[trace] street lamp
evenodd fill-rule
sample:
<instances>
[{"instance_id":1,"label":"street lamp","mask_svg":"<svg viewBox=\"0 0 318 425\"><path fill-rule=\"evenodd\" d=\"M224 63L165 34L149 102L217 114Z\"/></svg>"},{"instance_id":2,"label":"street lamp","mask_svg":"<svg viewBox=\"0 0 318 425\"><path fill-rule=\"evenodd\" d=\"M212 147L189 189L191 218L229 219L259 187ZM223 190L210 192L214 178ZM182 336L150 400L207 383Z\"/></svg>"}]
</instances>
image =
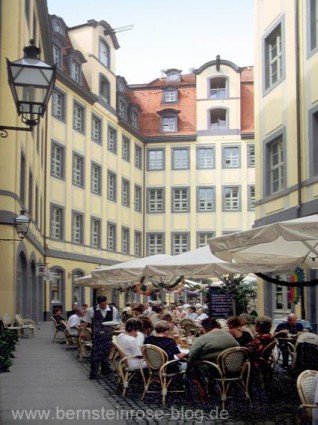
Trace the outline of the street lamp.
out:
<instances>
[{"instance_id":1,"label":"street lamp","mask_svg":"<svg viewBox=\"0 0 318 425\"><path fill-rule=\"evenodd\" d=\"M28 231L30 225L31 219L26 214L25 210L20 210L20 215L16 216L13 220L13 223L16 229L19 239L10 239L6 238L6 239L1 238L0 241L19 241L24 239ZM0 224L6 225L10 225L12 223L8 222L1 222Z\"/></svg>"},{"instance_id":2,"label":"street lamp","mask_svg":"<svg viewBox=\"0 0 318 425\"><path fill-rule=\"evenodd\" d=\"M26 214L24 210L20 210L20 215L14 218L14 222L18 236L19 236L20 240L24 239L28 231L30 224L31 220Z\"/></svg>"},{"instance_id":3,"label":"street lamp","mask_svg":"<svg viewBox=\"0 0 318 425\"><path fill-rule=\"evenodd\" d=\"M7 137L7 130L26 131L32 131L33 127L38 125L40 117L44 115L54 86L56 73L56 65L51 66L39 59L40 49L35 46L32 39L29 46L24 48L24 57L11 63L7 58L7 64L8 78L10 87L16 107L18 115L22 115L21 121L29 127L0 126L1 137Z\"/></svg>"}]
</instances>

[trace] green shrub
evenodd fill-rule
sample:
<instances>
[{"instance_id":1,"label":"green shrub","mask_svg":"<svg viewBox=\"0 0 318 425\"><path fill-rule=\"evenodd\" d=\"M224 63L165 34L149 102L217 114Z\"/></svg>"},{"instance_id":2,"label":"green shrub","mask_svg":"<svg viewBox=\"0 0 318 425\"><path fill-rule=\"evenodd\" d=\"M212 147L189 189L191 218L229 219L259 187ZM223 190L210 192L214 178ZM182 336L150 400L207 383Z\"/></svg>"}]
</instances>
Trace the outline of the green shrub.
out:
<instances>
[{"instance_id":1,"label":"green shrub","mask_svg":"<svg viewBox=\"0 0 318 425\"><path fill-rule=\"evenodd\" d=\"M6 330L5 328L0 331L0 372L7 372L12 364L12 360L11 360L14 356L13 352L15 349L16 343L19 338L15 331Z\"/></svg>"}]
</instances>

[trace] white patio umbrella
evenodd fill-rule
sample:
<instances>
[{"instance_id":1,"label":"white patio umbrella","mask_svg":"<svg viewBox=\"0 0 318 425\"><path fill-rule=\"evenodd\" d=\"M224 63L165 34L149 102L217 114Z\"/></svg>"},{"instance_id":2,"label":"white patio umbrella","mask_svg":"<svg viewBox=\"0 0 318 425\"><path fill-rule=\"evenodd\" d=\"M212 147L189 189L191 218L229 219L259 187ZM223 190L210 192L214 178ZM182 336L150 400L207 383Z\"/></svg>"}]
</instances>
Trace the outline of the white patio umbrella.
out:
<instances>
[{"instance_id":1,"label":"white patio umbrella","mask_svg":"<svg viewBox=\"0 0 318 425\"><path fill-rule=\"evenodd\" d=\"M215 238L209 240L209 245L212 252L221 259L226 261L240 263L248 263L252 265L251 272L258 272L257 267L258 264L268 265L268 272L275 271L275 266L278 264L286 270L290 270L297 266L304 268L312 268L317 267L318 263L318 215L307 216L307 217L274 223L253 229Z\"/></svg>"},{"instance_id":2,"label":"white patio umbrella","mask_svg":"<svg viewBox=\"0 0 318 425\"><path fill-rule=\"evenodd\" d=\"M209 246L208 245L203 247L174 256L156 264L149 263L143 271L143 275L147 276L151 282L155 276L181 276L185 277L208 278L212 276L219 276L223 274L236 274L241 273L246 274L257 271L258 272L264 272L268 271L268 265L259 264L256 270L251 270L252 265L248 263L243 264L239 264L227 262L220 259L211 253ZM276 271L282 271L282 267L278 264L272 268Z\"/></svg>"},{"instance_id":3,"label":"white patio umbrella","mask_svg":"<svg viewBox=\"0 0 318 425\"><path fill-rule=\"evenodd\" d=\"M109 281L120 282L122 283L126 281L129 282L130 281L138 282L143 276L143 270L147 264L151 263L156 264L161 262L166 259L172 257L169 255L160 254L156 255L140 258L130 261L117 264L107 267L92 271L91 274L93 278L101 279L105 278Z\"/></svg>"}]
</instances>

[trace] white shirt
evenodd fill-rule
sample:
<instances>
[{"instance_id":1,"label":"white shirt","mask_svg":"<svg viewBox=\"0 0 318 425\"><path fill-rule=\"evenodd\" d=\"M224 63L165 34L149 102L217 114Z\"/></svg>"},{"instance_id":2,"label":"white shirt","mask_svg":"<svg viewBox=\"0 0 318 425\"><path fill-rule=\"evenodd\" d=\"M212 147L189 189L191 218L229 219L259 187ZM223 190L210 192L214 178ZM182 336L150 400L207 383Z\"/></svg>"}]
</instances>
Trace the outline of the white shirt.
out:
<instances>
[{"instance_id":1,"label":"white shirt","mask_svg":"<svg viewBox=\"0 0 318 425\"><path fill-rule=\"evenodd\" d=\"M200 322L201 324L202 320L203 320L209 317L206 313L203 313L199 315L195 320L195 322Z\"/></svg>"},{"instance_id":2,"label":"white shirt","mask_svg":"<svg viewBox=\"0 0 318 425\"><path fill-rule=\"evenodd\" d=\"M83 320L91 324L94 316L94 308L92 307L90 307L87 311ZM101 309L98 304L95 310L99 310L104 318L106 317L107 311L110 311L111 309L109 305L107 304L105 310ZM118 311L116 307L113 307L113 316L112 320L115 321L118 317Z\"/></svg>"},{"instance_id":3,"label":"white shirt","mask_svg":"<svg viewBox=\"0 0 318 425\"><path fill-rule=\"evenodd\" d=\"M116 342L123 350L127 356L140 356L142 355L140 346L139 346L137 338L130 335L124 334L126 333L121 333L121 334L117 336ZM143 359L128 359L128 364L130 368L134 369L138 369L143 361Z\"/></svg>"},{"instance_id":4,"label":"white shirt","mask_svg":"<svg viewBox=\"0 0 318 425\"><path fill-rule=\"evenodd\" d=\"M80 325L80 317L76 314L74 314L70 316L67 322L67 329L70 335L74 335L75 336L79 334L79 333L78 329L74 329L75 327L79 327Z\"/></svg>"}]
</instances>

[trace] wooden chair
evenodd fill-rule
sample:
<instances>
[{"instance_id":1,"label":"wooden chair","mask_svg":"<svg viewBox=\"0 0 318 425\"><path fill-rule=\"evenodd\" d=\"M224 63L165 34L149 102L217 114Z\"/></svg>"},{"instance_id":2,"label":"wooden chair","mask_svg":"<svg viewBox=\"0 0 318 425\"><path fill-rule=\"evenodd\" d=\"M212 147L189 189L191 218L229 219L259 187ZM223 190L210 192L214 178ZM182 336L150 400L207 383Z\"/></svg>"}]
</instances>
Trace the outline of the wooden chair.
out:
<instances>
[{"instance_id":1,"label":"wooden chair","mask_svg":"<svg viewBox=\"0 0 318 425\"><path fill-rule=\"evenodd\" d=\"M301 404L299 407L299 411L303 408L309 419L312 420L313 413L313 409L318 409L318 404L314 402L314 385L317 378L318 370L305 370L298 375L297 382L297 389Z\"/></svg>"},{"instance_id":2,"label":"wooden chair","mask_svg":"<svg viewBox=\"0 0 318 425\"><path fill-rule=\"evenodd\" d=\"M16 314L15 317L15 319L18 324L21 328L22 337L23 336L30 335L34 336L35 323L33 320L25 318L23 318L21 314Z\"/></svg>"},{"instance_id":3,"label":"wooden chair","mask_svg":"<svg viewBox=\"0 0 318 425\"><path fill-rule=\"evenodd\" d=\"M225 409L225 404L230 386L235 383L242 389L247 399L250 401L249 388L250 371L249 350L244 347L233 347L225 350L219 354L215 363L205 360L201 362L202 365L206 365L211 368L212 378L217 384L221 395L222 409Z\"/></svg>"},{"instance_id":4,"label":"wooden chair","mask_svg":"<svg viewBox=\"0 0 318 425\"><path fill-rule=\"evenodd\" d=\"M63 331L65 336L66 346L69 348L78 348L79 346L79 335L71 335L66 327L64 331Z\"/></svg>"},{"instance_id":5,"label":"wooden chair","mask_svg":"<svg viewBox=\"0 0 318 425\"><path fill-rule=\"evenodd\" d=\"M124 397L126 395L126 391L132 378L140 373L140 368L131 368L129 365L129 359L139 359L142 366L142 356L127 356L120 346L116 343L112 341L112 350L110 358L114 367L116 371L118 380L118 384L121 382L123 389L122 396Z\"/></svg>"},{"instance_id":6,"label":"wooden chair","mask_svg":"<svg viewBox=\"0 0 318 425\"><path fill-rule=\"evenodd\" d=\"M185 370L179 370L175 372L171 372L171 366L175 364L177 366L179 360L173 360L169 361L167 353L159 347L149 344L143 345L142 352L143 356L147 364L148 370L148 377L145 376L144 369L141 369L144 385L144 391L141 399L143 400L147 393L161 393L162 399L162 404L165 404L167 393L170 392L176 393L185 392L184 383ZM182 389L170 389L171 382L178 378L182 378ZM149 390L150 386L155 382L160 383L160 390Z\"/></svg>"}]
</instances>

